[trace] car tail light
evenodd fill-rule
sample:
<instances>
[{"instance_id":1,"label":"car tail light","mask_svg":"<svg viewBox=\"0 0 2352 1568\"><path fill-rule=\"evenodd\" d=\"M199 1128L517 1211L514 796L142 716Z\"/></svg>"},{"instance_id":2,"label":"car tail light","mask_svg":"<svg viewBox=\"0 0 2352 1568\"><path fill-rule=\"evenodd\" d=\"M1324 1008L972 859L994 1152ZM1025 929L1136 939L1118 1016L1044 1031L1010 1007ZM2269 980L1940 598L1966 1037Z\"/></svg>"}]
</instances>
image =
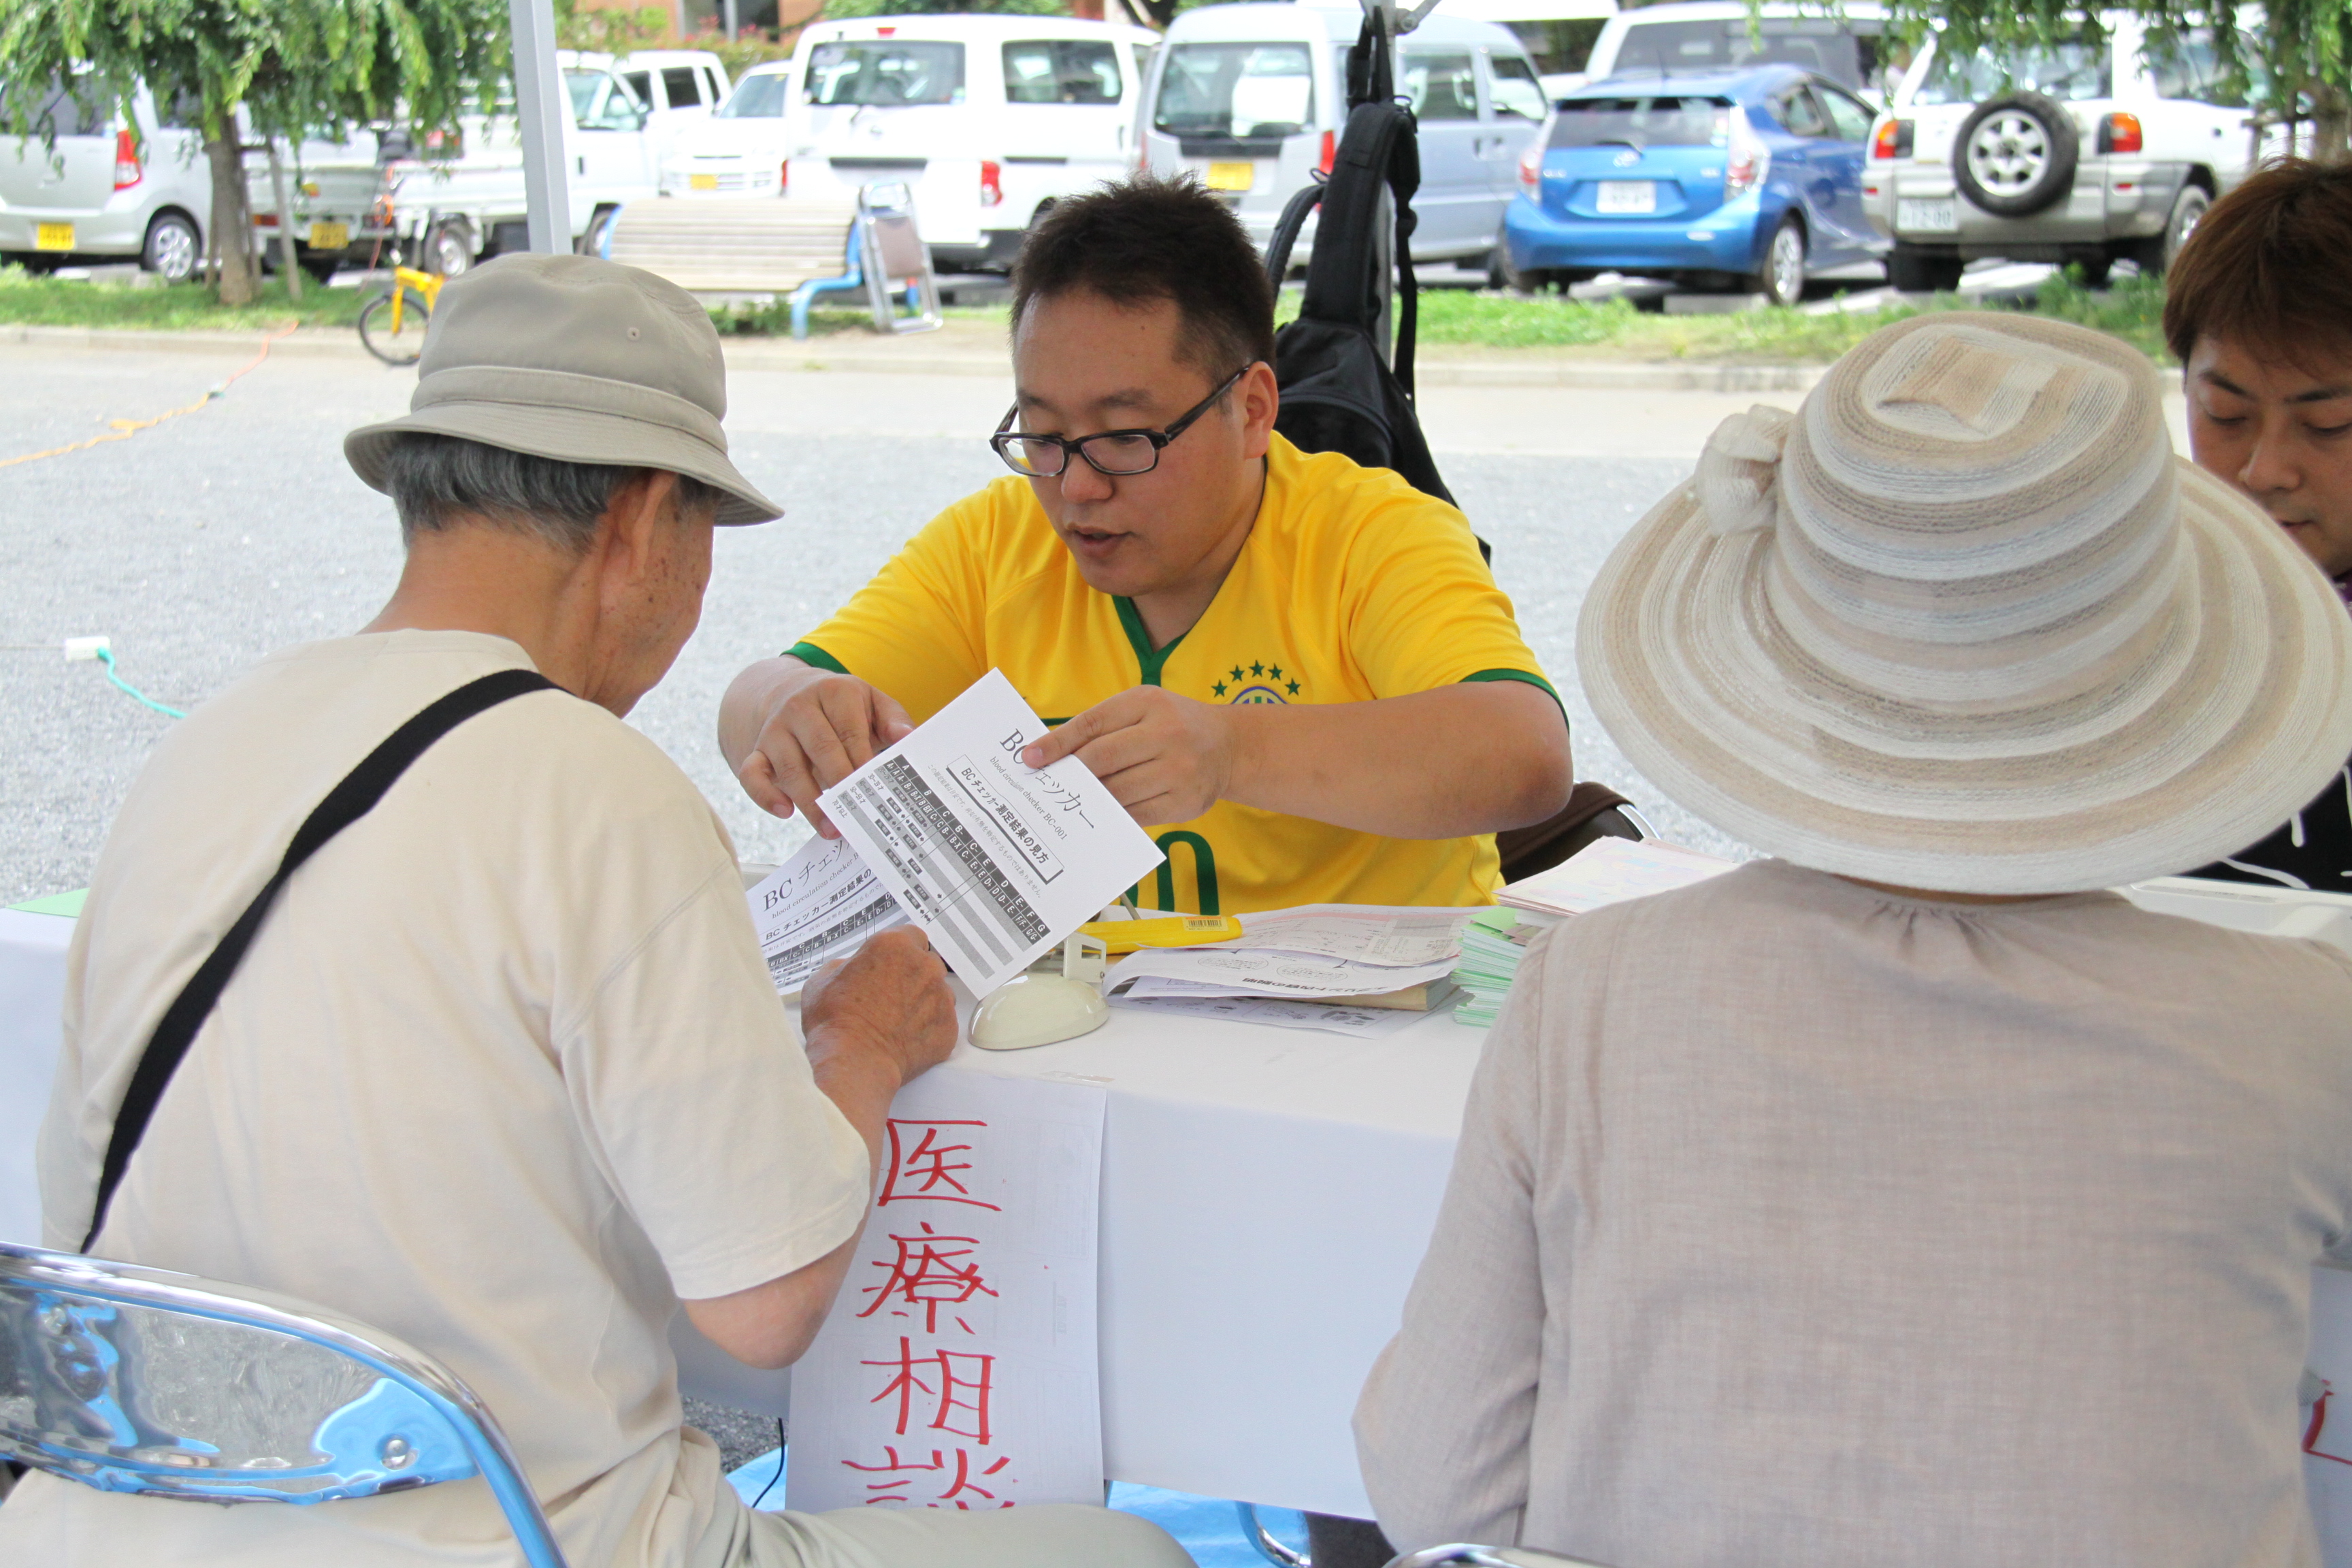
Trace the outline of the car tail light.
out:
<instances>
[{"instance_id":1,"label":"car tail light","mask_svg":"<svg viewBox=\"0 0 2352 1568\"><path fill-rule=\"evenodd\" d=\"M139 161L137 142L133 131L126 128L118 130L113 180L113 188L118 191L137 184L142 177L142 171Z\"/></svg>"},{"instance_id":2,"label":"car tail light","mask_svg":"<svg viewBox=\"0 0 2352 1568\"><path fill-rule=\"evenodd\" d=\"M1871 154L1874 159L1890 160L1911 156L1914 148L1915 122L1911 121L1889 119L1879 125L1874 136Z\"/></svg>"},{"instance_id":3,"label":"car tail light","mask_svg":"<svg viewBox=\"0 0 2352 1568\"><path fill-rule=\"evenodd\" d=\"M789 195L789 174L790 162L788 158L780 162L779 172L779 195L783 196Z\"/></svg>"},{"instance_id":4,"label":"car tail light","mask_svg":"<svg viewBox=\"0 0 2352 1568\"><path fill-rule=\"evenodd\" d=\"M2096 146L2099 153L2137 153L2143 150L2144 139L2141 122L2136 114L2116 110L2106 115L2101 120Z\"/></svg>"},{"instance_id":5,"label":"car tail light","mask_svg":"<svg viewBox=\"0 0 2352 1568\"><path fill-rule=\"evenodd\" d=\"M1327 176L1335 166L1337 143L1335 131L1327 130L1322 132L1319 161L1317 168Z\"/></svg>"},{"instance_id":6,"label":"car tail light","mask_svg":"<svg viewBox=\"0 0 2352 1568\"><path fill-rule=\"evenodd\" d=\"M279 220L278 214L274 211L253 214L253 220L257 227L274 228L278 226Z\"/></svg>"},{"instance_id":7,"label":"car tail light","mask_svg":"<svg viewBox=\"0 0 2352 1568\"><path fill-rule=\"evenodd\" d=\"M1760 186L1769 175L1771 153L1750 128L1743 109L1736 105L1730 109L1725 187L1727 200Z\"/></svg>"},{"instance_id":8,"label":"car tail light","mask_svg":"<svg viewBox=\"0 0 2352 1568\"><path fill-rule=\"evenodd\" d=\"M1002 165L995 161L983 161L981 165L980 182L982 205L985 207L994 207L1001 205L1004 199L1002 180Z\"/></svg>"},{"instance_id":9,"label":"car tail light","mask_svg":"<svg viewBox=\"0 0 2352 1568\"><path fill-rule=\"evenodd\" d=\"M1517 171L1520 186L1531 197L1538 196L1540 187L1542 161L1552 139L1558 110L1549 112L1518 162Z\"/></svg>"}]
</instances>

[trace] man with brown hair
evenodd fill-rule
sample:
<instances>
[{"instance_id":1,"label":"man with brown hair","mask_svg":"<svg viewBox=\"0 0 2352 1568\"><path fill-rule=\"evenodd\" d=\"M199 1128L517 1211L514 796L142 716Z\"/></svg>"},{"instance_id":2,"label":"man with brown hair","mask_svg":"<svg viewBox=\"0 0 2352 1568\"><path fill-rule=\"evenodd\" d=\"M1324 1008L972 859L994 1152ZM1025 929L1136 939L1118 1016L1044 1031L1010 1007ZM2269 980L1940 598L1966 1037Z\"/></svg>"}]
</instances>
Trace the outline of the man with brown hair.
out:
<instances>
[{"instance_id":1,"label":"man with brown hair","mask_svg":"<svg viewBox=\"0 0 2352 1568\"><path fill-rule=\"evenodd\" d=\"M2273 518L2352 601L2352 167L2287 159L2259 171L2211 208L2171 270L2163 323L2168 345L2183 364L2192 454L2199 465L2235 484ZM2268 838L2198 873L2203 876L2352 892L2352 767L2294 817Z\"/></svg>"}]
</instances>

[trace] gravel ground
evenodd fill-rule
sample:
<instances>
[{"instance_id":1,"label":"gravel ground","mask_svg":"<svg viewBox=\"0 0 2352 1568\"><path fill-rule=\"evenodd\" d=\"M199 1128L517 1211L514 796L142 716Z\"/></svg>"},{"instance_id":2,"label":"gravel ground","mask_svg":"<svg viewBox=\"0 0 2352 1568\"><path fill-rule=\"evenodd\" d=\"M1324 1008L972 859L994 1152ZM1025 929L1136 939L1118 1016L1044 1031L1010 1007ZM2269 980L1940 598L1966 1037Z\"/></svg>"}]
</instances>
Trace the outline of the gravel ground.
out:
<instances>
[{"instance_id":1,"label":"gravel ground","mask_svg":"<svg viewBox=\"0 0 2352 1568\"><path fill-rule=\"evenodd\" d=\"M414 376L350 361L286 359L265 363L201 410L108 445L0 469L0 902L82 886L128 783L169 721L111 689L99 665L64 662L57 647L68 635L108 634L124 679L178 708L202 700L268 650L362 625L381 603L399 568L397 532L386 500L358 484L339 456L344 430L404 410ZM735 452L746 473L790 508L782 525L722 531L702 624L670 676L632 715L718 805L747 859L779 859L803 834L751 809L720 766L710 734L717 700L735 670L814 626L932 512L1000 471L971 429L992 426L1004 393L987 378L740 374L733 379ZM1575 608L1602 556L1640 511L1685 472L1689 458L1527 454L1528 428L1575 448L1579 408L1548 419L1534 393L1515 405L1514 452L1442 451L1444 473L1486 539L1536 650L1570 700L1580 776L1602 778L1633 797L1669 837L1723 851L1735 847L1657 798L1591 722L1571 680ZM145 417L200 397L242 362L193 354L0 348L0 458L106 433L108 419ZM1689 398L1701 421L1660 415L1650 447L1694 452L1720 400ZM1432 426L1461 431L1466 421L1432 407ZM1599 446L1627 449L1615 430Z\"/></svg>"}]
</instances>

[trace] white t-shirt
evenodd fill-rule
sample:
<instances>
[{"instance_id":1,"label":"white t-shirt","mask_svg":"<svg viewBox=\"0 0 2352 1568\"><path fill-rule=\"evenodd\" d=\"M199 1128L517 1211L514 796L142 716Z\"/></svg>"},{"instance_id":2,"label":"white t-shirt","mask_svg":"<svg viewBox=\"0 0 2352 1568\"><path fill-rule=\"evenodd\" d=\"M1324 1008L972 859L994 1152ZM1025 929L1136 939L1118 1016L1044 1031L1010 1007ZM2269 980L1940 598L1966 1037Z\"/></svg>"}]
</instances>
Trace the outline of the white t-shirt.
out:
<instances>
[{"instance_id":1,"label":"white t-shirt","mask_svg":"<svg viewBox=\"0 0 2352 1568\"><path fill-rule=\"evenodd\" d=\"M822 1092L761 963L726 833L692 784L654 744L599 707L552 690L514 699L460 724L293 877L163 1097L92 1252L303 1297L388 1331L438 1357L483 1398L513 1442L572 1563L628 1568L684 1563L721 1508L739 1508L707 1438L684 1436L667 1326L680 1299L719 1297L793 1271L840 1245L860 1223L869 1178L863 1141ZM163 1009L270 874L299 822L362 757L430 701L479 676L530 661L508 639L461 632L392 632L303 646L268 659L167 734L134 785L108 839L70 953L63 1052L39 1152L47 1244L78 1249L123 1086ZM0 1510L0 1560L61 1567L134 1563L359 1568L511 1564L512 1536L479 1479L331 1506L212 1508L108 1494L36 1474Z\"/></svg>"}]
</instances>

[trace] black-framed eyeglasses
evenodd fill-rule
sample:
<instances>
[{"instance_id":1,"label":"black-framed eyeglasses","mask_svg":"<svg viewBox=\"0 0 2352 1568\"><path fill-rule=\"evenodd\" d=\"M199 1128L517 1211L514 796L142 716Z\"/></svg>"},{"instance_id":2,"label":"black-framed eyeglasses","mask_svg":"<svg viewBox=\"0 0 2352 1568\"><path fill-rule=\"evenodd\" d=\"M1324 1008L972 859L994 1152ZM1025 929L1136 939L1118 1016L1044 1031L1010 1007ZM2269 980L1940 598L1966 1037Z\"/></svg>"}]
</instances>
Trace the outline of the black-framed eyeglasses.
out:
<instances>
[{"instance_id":1,"label":"black-framed eyeglasses","mask_svg":"<svg viewBox=\"0 0 2352 1568\"><path fill-rule=\"evenodd\" d=\"M1199 403L1163 429L1123 429L1102 432L1074 439L1055 436L1024 434L1010 429L1019 412L1017 405L1007 413L989 444L1003 462L1015 472L1027 477L1055 477L1065 472L1072 453L1083 458L1098 472L1110 477L1129 477L1148 472L1158 466L1160 450L1178 437L1234 387L1252 365L1244 363Z\"/></svg>"}]
</instances>

